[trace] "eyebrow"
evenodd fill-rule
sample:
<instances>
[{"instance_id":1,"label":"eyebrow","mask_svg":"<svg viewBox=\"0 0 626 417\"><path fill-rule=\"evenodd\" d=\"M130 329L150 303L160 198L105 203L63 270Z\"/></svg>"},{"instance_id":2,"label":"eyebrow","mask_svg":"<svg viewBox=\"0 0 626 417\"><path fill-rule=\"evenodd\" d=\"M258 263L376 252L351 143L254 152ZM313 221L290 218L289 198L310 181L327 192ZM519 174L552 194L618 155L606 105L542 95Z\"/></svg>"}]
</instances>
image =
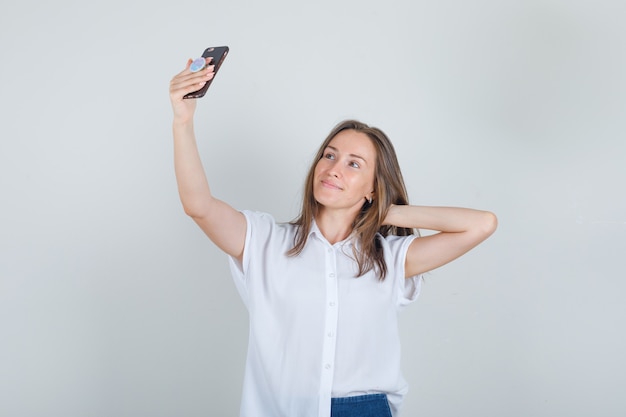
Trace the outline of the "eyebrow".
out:
<instances>
[{"instance_id":1,"label":"eyebrow","mask_svg":"<svg viewBox=\"0 0 626 417\"><path fill-rule=\"evenodd\" d=\"M349 154L351 157L360 159L366 163L367 163L367 160L364 158L356 154ZM340 152L338 149L330 145L327 145L327 148L329 148L336 152Z\"/></svg>"}]
</instances>

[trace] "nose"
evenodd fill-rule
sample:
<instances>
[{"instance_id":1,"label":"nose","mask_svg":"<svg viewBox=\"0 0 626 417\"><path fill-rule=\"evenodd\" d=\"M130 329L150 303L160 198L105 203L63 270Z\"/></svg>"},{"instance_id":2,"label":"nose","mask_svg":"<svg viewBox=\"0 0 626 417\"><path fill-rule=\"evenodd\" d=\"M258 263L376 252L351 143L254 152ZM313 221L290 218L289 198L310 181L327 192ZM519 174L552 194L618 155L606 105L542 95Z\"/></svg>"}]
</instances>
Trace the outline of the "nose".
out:
<instances>
[{"instance_id":1,"label":"nose","mask_svg":"<svg viewBox=\"0 0 626 417\"><path fill-rule=\"evenodd\" d=\"M337 178L338 178L342 175L341 170L339 164L335 163L333 163L330 167L328 171L330 176Z\"/></svg>"}]
</instances>

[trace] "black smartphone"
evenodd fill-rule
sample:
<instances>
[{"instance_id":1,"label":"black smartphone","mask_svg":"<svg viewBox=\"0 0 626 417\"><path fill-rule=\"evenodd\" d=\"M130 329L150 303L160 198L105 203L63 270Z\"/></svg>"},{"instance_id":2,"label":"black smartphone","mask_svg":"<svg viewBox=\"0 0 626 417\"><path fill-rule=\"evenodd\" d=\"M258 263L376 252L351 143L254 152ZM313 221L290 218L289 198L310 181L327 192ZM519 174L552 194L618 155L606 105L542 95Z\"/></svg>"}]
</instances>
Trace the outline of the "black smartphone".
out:
<instances>
[{"instance_id":1,"label":"black smartphone","mask_svg":"<svg viewBox=\"0 0 626 417\"><path fill-rule=\"evenodd\" d=\"M215 65L214 77L210 80L200 89L196 91L187 94L182 98L186 99L199 98L203 97L206 93L212 81L214 80L217 73L229 51L229 46L223 46L219 47L212 47L206 48L202 55L203 58L207 58L209 57L214 58L210 61L209 65Z\"/></svg>"}]
</instances>

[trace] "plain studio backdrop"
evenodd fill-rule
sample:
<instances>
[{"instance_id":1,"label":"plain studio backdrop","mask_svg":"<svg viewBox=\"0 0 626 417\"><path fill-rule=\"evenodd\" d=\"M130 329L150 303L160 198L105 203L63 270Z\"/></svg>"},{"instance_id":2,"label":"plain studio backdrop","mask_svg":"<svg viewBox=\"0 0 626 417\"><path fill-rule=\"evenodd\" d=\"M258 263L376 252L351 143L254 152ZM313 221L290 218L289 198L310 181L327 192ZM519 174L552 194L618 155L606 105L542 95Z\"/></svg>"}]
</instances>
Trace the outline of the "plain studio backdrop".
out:
<instances>
[{"instance_id":1,"label":"plain studio backdrop","mask_svg":"<svg viewBox=\"0 0 626 417\"><path fill-rule=\"evenodd\" d=\"M181 1L158 4L146 0L93 2L4 1L0 9L0 199L0 415L8 417L234 416L238 414L247 339L247 314L230 278L226 258L183 213L174 182L169 79L208 46L228 45L232 49L206 97L198 102L196 132L203 161L215 194L239 209L265 210L284 222L298 215L303 178L319 143L337 122L352 117L384 129L395 143L412 204L468 206L496 212L500 227L490 239L463 258L428 274L421 297L401 315L404 373L410 385L403 416L625 416L626 375L626 190L626 7L623 1L559 0L329 1L303 2Z\"/></svg>"}]
</instances>

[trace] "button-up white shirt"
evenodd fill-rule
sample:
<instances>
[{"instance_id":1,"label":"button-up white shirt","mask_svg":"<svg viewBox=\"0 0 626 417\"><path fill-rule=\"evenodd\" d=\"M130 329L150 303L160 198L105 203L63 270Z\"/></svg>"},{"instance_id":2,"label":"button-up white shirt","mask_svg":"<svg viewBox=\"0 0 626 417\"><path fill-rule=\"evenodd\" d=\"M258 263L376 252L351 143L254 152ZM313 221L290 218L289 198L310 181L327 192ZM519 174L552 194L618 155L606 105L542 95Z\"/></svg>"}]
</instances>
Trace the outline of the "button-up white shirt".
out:
<instances>
[{"instance_id":1,"label":"button-up white shirt","mask_svg":"<svg viewBox=\"0 0 626 417\"><path fill-rule=\"evenodd\" d=\"M289 224L278 224L269 214L243 211L248 222L242 264L230 257L230 267L238 290L249 313L249 342L241 406L241 417L330 417L331 398L378 393L387 393L393 416L397 416L398 409L408 388L400 370L400 345L397 322L398 309L417 298L422 277L404 278L404 266L407 249L415 236L381 238L388 273L384 281L380 281L373 270L356 279L358 268L352 254L353 239L347 239L332 246L313 223L305 249L298 256L290 257L285 254L294 246L296 227Z\"/></svg>"}]
</instances>

